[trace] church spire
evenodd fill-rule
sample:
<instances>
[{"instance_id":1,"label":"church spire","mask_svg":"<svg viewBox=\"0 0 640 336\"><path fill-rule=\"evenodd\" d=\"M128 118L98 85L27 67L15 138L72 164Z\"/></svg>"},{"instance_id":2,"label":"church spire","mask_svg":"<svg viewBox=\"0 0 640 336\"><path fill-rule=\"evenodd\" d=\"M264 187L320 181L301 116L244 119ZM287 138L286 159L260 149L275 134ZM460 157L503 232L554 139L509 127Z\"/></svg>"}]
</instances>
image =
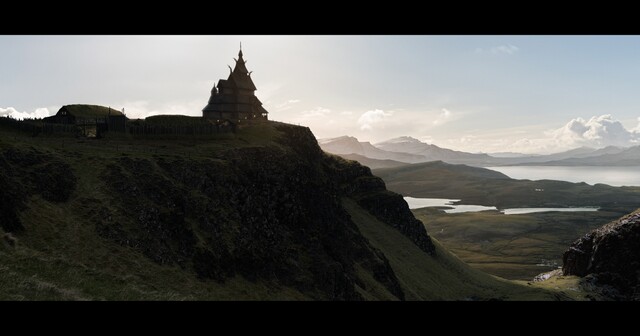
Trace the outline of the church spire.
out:
<instances>
[{"instance_id":1,"label":"church spire","mask_svg":"<svg viewBox=\"0 0 640 336\"><path fill-rule=\"evenodd\" d=\"M236 63L236 64L232 72L233 73L245 75L249 74L248 73L248 71L246 67L246 62L243 57L242 47L240 41L240 49L238 55L238 59L234 59Z\"/></svg>"}]
</instances>

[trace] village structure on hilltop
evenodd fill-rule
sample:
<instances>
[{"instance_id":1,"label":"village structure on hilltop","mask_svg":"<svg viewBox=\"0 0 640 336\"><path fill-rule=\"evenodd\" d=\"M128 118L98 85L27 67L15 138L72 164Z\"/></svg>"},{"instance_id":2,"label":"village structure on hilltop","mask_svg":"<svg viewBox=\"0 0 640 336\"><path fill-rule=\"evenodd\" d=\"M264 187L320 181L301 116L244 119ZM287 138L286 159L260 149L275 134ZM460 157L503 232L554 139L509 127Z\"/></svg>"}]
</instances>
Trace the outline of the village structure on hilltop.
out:
<instances>
[{"instance_id":1,"label":"village structure on hilltop","mask_svg":"<svg viewBox=\"0 0 640 336\"><path fill-rule=\"evenodd\" d=\"M181 127L168 125L141 125L127 118L124 112L124 108L120 111L107 107L95 105L76 104L62 106L55 115L43 119L43 128L50 131L67 132L74 132L83 137L98 137L107 132L120 132L140 134L189 134L218 133L222 131L234 130L239 126L267 121L269 112L263 107L261 102L255 94L257 89L246 66L246 62L243 57L241 45L233 70L229 66L230 73L227 79L221 79L213 86L208 103L202 111L202 117L183 117L191 119L200 119L200 121L189 120L188 126Z\"/></svg>"},{"instance_id":2,"label":"village structure on hilltop","mask_svg":"<svg viewBox=\"0 0 640 336\"><path fill-rule=\"evenodd\" d=\"M230 72L229 76L226 80L220 79L217 84L213 86L208 104L203 110L203 117L209 119L218 121L225 120L236 123L240 123L244 121L267 120L268 112L262 107L262 103L255 95L256 87L251 78L251 74L246 67L246 62L243 58L243 53L241 48L240 48L234 69L229 68Z\"/></svg>"}]
</instances>

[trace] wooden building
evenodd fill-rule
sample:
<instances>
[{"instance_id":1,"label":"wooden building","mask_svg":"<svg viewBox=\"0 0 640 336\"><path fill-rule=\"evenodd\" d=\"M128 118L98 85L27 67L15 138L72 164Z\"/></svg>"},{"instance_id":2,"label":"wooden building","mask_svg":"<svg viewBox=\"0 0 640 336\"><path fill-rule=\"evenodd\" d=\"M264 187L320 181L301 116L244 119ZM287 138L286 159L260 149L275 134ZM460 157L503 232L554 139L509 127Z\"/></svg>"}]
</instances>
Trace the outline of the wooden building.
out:
<instances>
[{"instance_id":1,"label":"wooden building","mask_svg":"<svg viewBox=\"0 0 640 336\"><path fill-rule=\"evenodd\" d=\"M267 120L268 112L262 107L262 103L255 95L256 87L251 78L251 74L246 67L246 62L243 58L242 48L240 49L235 66L227 79L220 79L217 84L212 88L210 98L207 105L203 110L203 117L207 119L214 120L220 123L228 122L234 124L240 124L244 122L251 122Z\"/></svg>"},{"instance_id":2,"label":"wooden building","mask_svg":"<svg viewBox=\"0 0 640 336\"><path fill-rule=\"evenodd\" d=\"M126 132L126 117L122 112L106 107L94 105L75 104L77 105L66 105L60 108L56 115L42 119L45 123L49 123L69 125L75 125L79 134L86 137L99 137L105 132Z\"/></svg>"}]
</instances>

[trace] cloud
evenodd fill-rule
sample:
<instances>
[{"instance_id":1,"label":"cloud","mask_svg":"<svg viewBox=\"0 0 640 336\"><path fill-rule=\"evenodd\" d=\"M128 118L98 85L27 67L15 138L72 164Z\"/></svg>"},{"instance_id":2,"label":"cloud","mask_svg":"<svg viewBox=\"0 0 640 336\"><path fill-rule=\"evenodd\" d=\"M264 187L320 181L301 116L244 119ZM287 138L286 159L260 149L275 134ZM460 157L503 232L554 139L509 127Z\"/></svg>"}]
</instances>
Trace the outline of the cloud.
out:
<instances>
[{"instance_id":1,"label":"cloud","mask_svg":"<svg viewBox=\"0 0 640 336\"><path fill-rule=\"evenodd\" d=\"M371 110L366 112L361 115L357 122L361 130L365 130L369 131L373 129L375 125L379 124L389 117L393 116L393 111L386 112L382 110L377 109L375 110Z\"/></svg>"},{"instance_id":2,"label":"cloud","mask_svg":"<svg viewBox=\"0 0 640 336\"><path fill-rule=\"evenodd\" d=\"M4 117L8 116L15 119L36 118L42 118L47 117L52 115L48 108L38 108L32 112L21 112L12 107L2 108L0 106L0 116Z\"/></svg>"},{"instance_id":3,"label":"cloud","mask_svg":"<svg viewBox=\"0 0 640 336\"><path fill-rule=\"evenodd\" d=\"M640 117L638 117L637 119L638 121L638 125L632 130L635 134L636 133L640 134Z\"/></svg>"},{"instance_id":4,"label":"cloud","mask_svg":"<svg viewBox=\"0 0 640 336\"><path fill-rule=\"evenodd\" d=\"M279 104L278 104L274 107L279 111L284 111L289 109L293 107L292 105L298 103L302 101L298 99L291 99Z\"/></svg>"},{"instance_id":5,"label":"cloud","mask_svg":"<svg viewBox=\"0 0 640 336\"><path fill-rule=\"evenodd\" d=\"M446 123L451 120L453 115L452 112L444 108L443 108L441 112L433 122L433 124L437 126Z\"/></svg>"},{"instance_id":6,"label":"cloud","mask_svg":"<svg viewBox=\"0 0 640 336\"><path fill-rule=\"evenodd\" d=\"M614 119L609 113L605 115L595 116L587 120L580 118L573 119L562 127L549 133L559 146L584 146L595 147L618 146L624 147L636 145L640 142L640 133L635 130L627 130L620 121Z\"/></svg>"},{"instance_id":7,"label":"cloud","mask_svg":"<svg viewBox=\"0 0 640 336\"><path fill-rule=\"evenodd\" d=\"M426 143L433 143L434 139L432 136L421 136L420 135L419 140Z\"/></svg>"},{"instance_id":8,"label":"cloud","mask_svg":"<svg viewBox=\"0 0 640 336\"><path fill-rule=\"evenodd\" d=\"M434 143L448 148L471 152L514 152L530 154L544 154L560 152L583 146L595 148L610 146L626 147L640 145L640 125L632 129L625 128L622 123L609 114L591 117L590 119L576 118L570 120L561 127L549 130L539 129L535 131L528 126L526 130L518 128L509 128L501 130L489 130L482 134L465 135L456 137L434 139Z\"/></svg>"},{"instance_id":9,"label":"cloud","mask_svg":"<svg viewBox=\"0 0 640 336\"><path fill-rule=\"evenodd\" d=\"M516 46L509 44L505 44L507 45L501 45L488 48L478 48L474 51L478 54L483 54L504 55L512 55L518 52L521 49Z\"/></svg>"},{"instance_id":10,"label":"cloud","mask_svg":"<svg viewBox=\"0 0 640 336\"><path fill-rule=\"evenodd\" d=\"M519 48L516 46L510 44L508 45L502 45L494 47L491 48L491 52L494 54L505 54L512 55L519 51Z\"/></svg>"},{"instance_id":11,"label":"cloud","mask_svg":"<svg viewBox=\"0 0 640 336\"><path fill-rule=\"evenodd\" d=\"M326 115L331 113L331 110L326 108L321 107L317 107L311 110L304 111L301 113L302 117L308 118L309 117L313 117L326 116Z\"/></svg>"},{"instance_id":12,"label":"cloud","mask_svg":"<svg viewBox=\"0 0 640 336\"><path fill-rule=\"evenodd\" d=\"M189 102L173 102L161 105L162 106L153 106L149 101L143 100L136 101L128 101L123 103L113 104L110 106L119 110L124 106L126 116L131 119L143 119L147 117L159 115L177 115L202 116L202 112L201 112L203 105L201 100L196 100Z\"/></svg>"}]
</instances>

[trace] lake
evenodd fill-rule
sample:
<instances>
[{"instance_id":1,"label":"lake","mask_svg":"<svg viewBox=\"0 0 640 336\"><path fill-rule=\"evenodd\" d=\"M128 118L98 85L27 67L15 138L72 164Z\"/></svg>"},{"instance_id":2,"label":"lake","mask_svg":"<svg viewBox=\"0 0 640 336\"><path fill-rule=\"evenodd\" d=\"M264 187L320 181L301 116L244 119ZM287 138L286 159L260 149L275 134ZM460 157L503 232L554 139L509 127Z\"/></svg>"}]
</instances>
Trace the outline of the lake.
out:
<instances>
[{"instance_id":1,"label":"lake","mask_svg":"<svg viewBox=\"0 0 640 336\"><path fill-rule=\"evenodd\" d=\"M599 183L607 184L613 186L640 186L640 166L621 167L577 166L502 166L500 167L485 167L489 169L500 172L514 179L543 180L541 179L558 180L572 182L584 182L593 185Z\"/></svg>"},{"instance_id":2,"label":"lake","mask_svg":"<svg viewBox=\"0 0 640 336\"><path fill-rule=\"evenodd\" d=\"M597 211L600 209L596 207L572 207L568 208L518 208L504 209L502 212L506 215L528 214L530 213L547 212L553 211L564 212L581 212L579 211L586 212Z\"/></svg>"},{"instance_id":3,"label":"lake","mask_svg":"<svg viewBox=\"0 0 640 336\"><path fill-rule=\"evenodd\" d=\"M474 212L492 210L497 210L496 206L468 205L455 205L454 202L457 202L461 200L450 199L430 198L416 198L408 196L404 198L410 209L415 209L427 207L449 207L443 211L450 214L455 213ZM512 215L556 211L568 212L589 211L596 211L600 208L594 207L572 207L570 208L513 208L501 210L505 215Z\"/></svg>"},{"instance_id":4,"label":"lake","mask_svg":"<svg viewBox=\"0 0 640 336\"><path fill-rule=\"evenodd\" d=\"M473 205L453 205L454 202L457 202L461 200L457 200L434 198L425 198L403 197L408 204L410 209L414 209L426 207L448 207L453 209L445 209L445 213L452 213L473 212L489 210L497 210L496 206L487 207L489 206Z\"/></svg>"}]
</instances>

